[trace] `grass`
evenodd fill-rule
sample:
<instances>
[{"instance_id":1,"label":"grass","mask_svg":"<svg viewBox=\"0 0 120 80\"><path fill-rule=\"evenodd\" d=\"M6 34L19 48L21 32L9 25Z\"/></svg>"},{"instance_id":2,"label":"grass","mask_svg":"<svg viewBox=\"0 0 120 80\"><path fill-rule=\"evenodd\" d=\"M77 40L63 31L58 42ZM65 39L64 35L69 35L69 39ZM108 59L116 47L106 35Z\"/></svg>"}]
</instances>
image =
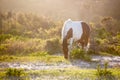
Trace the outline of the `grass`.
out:
<instances>
[{"instance_id":1,"label":"grass","mask_svg":"<svg viewBox=\"0 0 120 80\"><path fill-rule=\"evenodd\" d=\"M19 78L23 79L22 73L27 74L27 75L23 76L26 78L23 80L32 80L30 79L38 80L42 80L40 79L45 80L100 80L99 76L97 75L95 74L98 73L98 70L96 69L83 69L74 67L70 68L72 67L68 68L56 69L38 70L22 70L22 71L19 69L12 69L14 68L10 69L2 68L0 70L0 80L3 80L3 78L8 77L8 72L11 75L19 75L16 73L21 73L20 77ZM48 64L52 64L67 63L69 64L69 61L65 60L63 56L60 56L50 55L46 52L37 52L33 53L29 54L31 55L23 56L16 56L8 55L0 56L0 60L1 64L3 62L22 62L20 63L25 62L36 62L38 61L48 63ZM107 73L103 71L106 71L102 69L101 68L101 72L99 72L99 75L100 75L104 76L104 72L106 76L106 74L110 74L115 77L113 78L115 79L110 79L113 80L119 80L120 78L120 68L115 68L117 69L112 68L114 69L107 69ZM11 74L12 71L15 74Z\"/></svg>"},{"instance_id":2,"label":"grass","mask_svg":"<svg viewBox=\"0 0 120 80\"><path fill-rule=\"evenodd\" d=\"M44 78L47 77L49 77L53 79L55 78L59 80L60 77L62 77L62 79L70 79L68 80L73 79L71 80L76 79L81 79L79 78L84 79L87 77L95 78L94 72L96 71L94 70L84 70L72 68L73 69L69 68L65 68L67 69L58 69L50 70L46 70L32 71L27 72L32 75L35 74L38 76L40 76Z\"/></svg>"},{"instance_id":3,"label":"grass","mask_svg":"<svg viewBox=\"0 0 120 80\"><path fill-rule=\"evenodd\" d=\"M61 56L49 55L45 53L46 54L33 54L26 56L16 56L8 55L0 56L0 62L35 62L39 61L47 63L58 63L63 62L64 63L68 63L68 61L63 58L65 57Z\"/></svg>"},{"instance_id":4,"label":"grass","mask_svg":"<svg viewBox=\"0 0 120 80\"><path fill-rule=\"evenodd\" d=\"M70 55L72 59L80 59L86 61L91 61L91 56L88 54L83 50L79 48L76 48L72 50Z\"/></svg>"},{"instance_id":5,"label":"grass","mask_svg":"<svg viewBox=\"0 0 120 80\"><path fill-rule=\"evenodd\" d=\"M15 72L20 73L18 72L23 73L28 75L25 75L25 79L24 80L30 80L34 78L34 80L42 80L40 79L45 80L97 80L95 79L100 80L98 75L95 74L99 72L98 71L97 69L84 69L73 67L71 68L70 66L70 68L56 69L39 70L22 70L22 71L19 69L12 69L14 68L10 69L2 68L0 70L0 80L4 80L2 79L9 76L8 75L7 73L9 73L14 76L11 72L15 73L17 73ZM66 60L65 60L63 56L60 56L50 55L45 52L37 52L35 53L31 53L30 55L24 56L10 56L8 55L0 56L0 62L16 62L14 61L19 62L34 62L39 61L44 62L49 64L64 63L70 63ZM120 68L115 68L117 69L112 68L114 69L107 69L107 71L108 73L105 73L106 74L108 74L110 72L110 75L111 73L113 77L114 75L114 79L110 79L113 80L119 80L120 78ZM105 75L103 74L104 70L101 69L100 75ZM24 74L19 75L21 76ZM17 75L19 74L14 74ZM21 78L23 79L23 77Z\"/></svg>"},{"instance_id":6,"label":"grass","mask_svg":"<svg viewBox=\"0 0 120 80\"><path fill-rule=\"evenodd\" d=\"M8 68L3 70L2 70L0 74L0 80L28 80L28 77L25 76L28 76L24 69L20 69L12 68Z\"/></svg>"},{"instance_id":7,"label":"grass","mask_svg":"<svg viewBox=\"0 0 120 80\"><path fill-rule=\"evenodd\" d=\"M105 62L104 64L104 68L103 69L99 66L101 65L98 65L96 75L97 76L99 80L116 80L115 76L113 75L112 71L108 70L108 62Z\"/></svg>"},{"instance_id":8,"label":"grass","mask_svg":"<svg viewBox=\"0 0 120 80\"><path fill-rule=\"evenodd\" d=\"M6 76L9 76L7 77L12 76L18 76L18 77L25 75L25 73L23 69L19 69L9 68L8 70L7 68ZM23 74L24 75L22 75L22 74Z\"/></svg>"},{"instance_id":9,"label":"grass","mask_svg":"<svg viewBox=\"0 0 120 80\"><path fill-rule=\"evenodd\" d=\"M85 79L90 80L97 80L95 79L99 80L98 77L97 75L96 77L96 74L97 70L95 69L85 69L71 68L73 69L69 68L64 68L66 69L58 69L44 70L35 70L25 71L23 72L29 76L25 76L29 78L26 80L28 80L32 78L39 80L42 80L40 79L45 80L54 80L52 79L59 80L87 80ZM114 69L109 69L113 74L111 75L115 76L116 79L112 79L115 80L119 80L120 78L120 69L116 69L118 68ZM1 71L0 75L1 77L5 77L6 76L6 72L9 70L7 69L3 71ZM2 80L2 78L0 79Z\"/></svg>"},{"instance_id":10,"label":"grass","mask_svg":"<svg viewBox=\"0 0 120 80\"><path fill-rule=\"evenodd\" d=\"M99 52L99 55L104 56L113 56L115 55L105 52Z\"/></svg>"}]
</instances>

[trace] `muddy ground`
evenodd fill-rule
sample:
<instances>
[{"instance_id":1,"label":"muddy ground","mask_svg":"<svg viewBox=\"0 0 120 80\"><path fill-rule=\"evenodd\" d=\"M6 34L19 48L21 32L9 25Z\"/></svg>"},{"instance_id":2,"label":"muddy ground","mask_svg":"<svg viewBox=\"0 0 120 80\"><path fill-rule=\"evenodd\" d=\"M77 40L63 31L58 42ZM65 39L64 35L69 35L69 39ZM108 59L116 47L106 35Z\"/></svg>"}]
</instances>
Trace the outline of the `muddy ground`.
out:
<instances>
[{"instance_id":1,"label":"muddy ground","mask_svg":"<svg viewBox=\"0 0 120 80\"><path fill-rule=\"evenodd\" d=\"M19 62L1 62L0 64L0 68L22 68L28 70L41 70L54 69L58 69L71 68L73 67L80 68L95 69L99 63L101 67L103 67L105 62L108 62L108 66L109 68L120 67L120 56L112 56L114 57L106 56L102 57L104 56L93 56L92 59L92 61L88 62L80 60L69 60L70 63L61 62L57 63L52 64L54 63L48 63L50 64L43 62L39 61L35 62L21 62L23 63Z\"/></svg>"}]
</instances>

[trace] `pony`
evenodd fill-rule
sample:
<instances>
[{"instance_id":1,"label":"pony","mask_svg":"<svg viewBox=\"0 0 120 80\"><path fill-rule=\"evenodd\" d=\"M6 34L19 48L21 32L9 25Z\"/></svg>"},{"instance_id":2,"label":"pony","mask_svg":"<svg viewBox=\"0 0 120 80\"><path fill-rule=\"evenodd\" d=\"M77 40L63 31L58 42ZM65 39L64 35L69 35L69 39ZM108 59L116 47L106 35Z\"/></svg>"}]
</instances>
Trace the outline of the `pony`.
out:
<instances>
[{"instance_id":1,"label":"pony","mask_svg":"<svg viewBox=\"0 0 120 80\"><path fill-rule=\"evenodd\" d=\"M69 19L65 21L62 29L62 47L64 55L64 58L67 59L68 59L70 54L70 49L71 51L73 42L77 44L77 45L82 47L82 49L85 49L83 50L88 51L90 43L90 28L88 24L82 21L73 21L70 19Z\"/></svg>"}]
</instances>

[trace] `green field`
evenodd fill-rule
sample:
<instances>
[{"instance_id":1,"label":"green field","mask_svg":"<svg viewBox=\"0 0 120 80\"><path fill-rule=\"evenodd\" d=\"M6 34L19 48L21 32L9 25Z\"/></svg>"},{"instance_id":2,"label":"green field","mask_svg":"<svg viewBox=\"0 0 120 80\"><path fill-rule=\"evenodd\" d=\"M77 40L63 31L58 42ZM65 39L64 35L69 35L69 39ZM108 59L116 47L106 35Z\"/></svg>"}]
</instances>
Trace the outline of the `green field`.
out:
<instances>
[{"instance_id":1,"label":"green field","mask_svg":"<svg viewBox=\"0 0 120 80\"><path fill-rule=\"evenodd\" d=\"M106 0L100 0L102 1L94 0L95 1L89 0L75 0L77 1L69 0L26 0L28 1L21 0L17 1L13 0L0 0L0 80L120 80L120 21L119 0L112 1ZM75 48L71 50L70 59L66 60L63 53L62 48L61 32L64 22L70 18L73 20L78 20L86 22L90 26L91 30L90 39L90 48L87 53L81 49Z\"/></svg>"}]
</instances>

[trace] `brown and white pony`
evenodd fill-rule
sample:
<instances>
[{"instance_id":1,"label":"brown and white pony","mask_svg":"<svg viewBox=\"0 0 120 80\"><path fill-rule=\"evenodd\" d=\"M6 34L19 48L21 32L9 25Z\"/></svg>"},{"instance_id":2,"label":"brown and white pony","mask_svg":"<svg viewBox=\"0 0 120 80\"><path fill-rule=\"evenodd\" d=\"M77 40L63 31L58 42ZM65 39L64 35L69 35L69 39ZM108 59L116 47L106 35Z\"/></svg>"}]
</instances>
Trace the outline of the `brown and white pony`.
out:
<instances>
[{"instance_id":1,"label":"brown and white pony","mask_svg":"<svg viewBox=\"0 0 120 80\"><path fill-rule=\"evenodd\" d=\"M90 36L90 27L85 22L79 21L73 21L70 19L69 19L66 21L65 22L62 29L62 44L63 48L64 58L68 59L69 53L70 55L70 49L71 51L73 42L77 43L79 46L79 43L82 47L83 50L84 48L86 52L87 51L89 47L90 38L89 40Z\"/></svg>"}]
</instances>

